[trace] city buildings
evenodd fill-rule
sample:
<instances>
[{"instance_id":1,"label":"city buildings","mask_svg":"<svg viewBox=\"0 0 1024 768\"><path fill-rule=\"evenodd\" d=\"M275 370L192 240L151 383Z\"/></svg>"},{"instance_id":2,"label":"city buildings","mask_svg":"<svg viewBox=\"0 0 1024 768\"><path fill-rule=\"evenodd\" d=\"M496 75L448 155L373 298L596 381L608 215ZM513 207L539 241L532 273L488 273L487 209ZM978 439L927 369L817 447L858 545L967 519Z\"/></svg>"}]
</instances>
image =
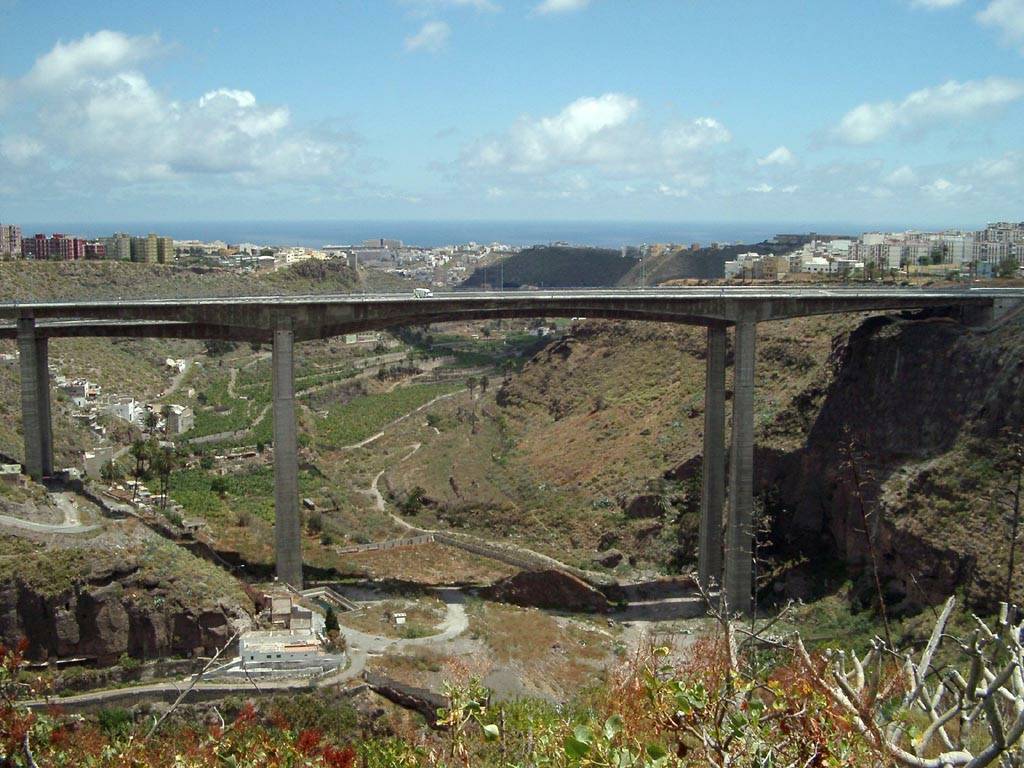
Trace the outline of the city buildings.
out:
<instances>
[{"instance_id":1,"label":"city buildings","mask_svg":"<svg viewBox=\"0 0 1024 768\"><path fill-rule=\"evenodd\" d=\"M49 239L45 234L37 233L31 238L22 238L22 257L40 260L73 260L84 259L86 255L86 241L82 238L55 232Z\"/></svg>"},{"instance_id":2,"label":"city buildings","mask_svg":"<svg viewBox=\"0 0 1024 768\"><path fill-rule=\"evenodd\" d=\"M99 241L91 241L85 243L85 258L92 260L102 260L106 258L106 245Z\"/></svg>"},{"instance_id":3,"label":"city buildings","mask_svg":"<svg viewBox=\"0 0 1024 768\"><path fill-rule=\"evenodd\" d=\"M165 236L156 236L156 256L158 263L165 264L173 263L175 259L175 248L173 239ZM153 234L148 237L154 237Z\"/></svg>"},{"instance_id":4,"label":"city buildings","mask_svg":"<svg viewBox=\"0 0 1024 768\"><path fill-rule=\"evenodd\" d=\"M867 232L856 238L821 237L801 244L788 254L789 273L855 275L883 275L897 272L933 274L937 276L958 275L978 277L1013 274L1024 267L1024 223L998 222L990 224L984 229L972 232L953 230L934 232L911 231L899 232ZM725 263L725 279L773 279L783 274L777 258L747 252ZM776 243L797 245L790 235L775 237Z\"/></svg>"}]
</instances>

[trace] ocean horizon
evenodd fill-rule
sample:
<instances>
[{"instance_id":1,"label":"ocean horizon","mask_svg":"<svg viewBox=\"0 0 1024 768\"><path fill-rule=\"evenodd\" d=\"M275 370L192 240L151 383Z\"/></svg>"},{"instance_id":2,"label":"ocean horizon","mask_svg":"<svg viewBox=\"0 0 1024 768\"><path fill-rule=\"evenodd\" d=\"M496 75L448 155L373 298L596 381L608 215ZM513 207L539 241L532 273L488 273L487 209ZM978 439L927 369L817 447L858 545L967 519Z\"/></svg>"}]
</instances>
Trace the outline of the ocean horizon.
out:
<instances>
[{"instance_id":1,"label":"ocean horizon","mask_svg":"<svg viewBox=\"0 0 1024 768\"><path fill-rule=\"evenodd\" d=\"M822 222L733 223L725 222L547 221L399 221L371 220L349 221L236 221L164 221L28 222L21 225L26 238L37 232L58 232L90 238L108 236L115 232L138 234L153 232L180 240L222 241L229 244L250 243L273 246L321 247L328 244L349 245L376 238L395 239L412 246L433 247L471 242L486 243L498 242L518 247L562 241L572 244L614 248L645 243L757 243L781 233L813 232L854 235L880 229L890 230L895 225Z\"/></svg>"}]
</instances>

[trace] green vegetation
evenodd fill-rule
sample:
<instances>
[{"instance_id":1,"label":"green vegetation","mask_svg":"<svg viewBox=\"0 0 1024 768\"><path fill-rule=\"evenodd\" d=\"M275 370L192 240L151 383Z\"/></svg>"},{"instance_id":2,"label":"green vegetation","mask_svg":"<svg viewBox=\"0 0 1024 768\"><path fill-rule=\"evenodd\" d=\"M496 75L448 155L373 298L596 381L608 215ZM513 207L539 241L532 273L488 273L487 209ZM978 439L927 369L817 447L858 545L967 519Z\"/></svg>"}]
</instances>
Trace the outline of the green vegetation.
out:
<instances>
[{"instance_id":1,"label":"green vegetation","mask_svg":"<svg viewBox=\"0 0 1024 768\"><path fill-rule=\"evenodd\" d=\"M271 523L274 518L274 483L273 468L261 467L244 472L222 476L213 475L200 468L185 469L174 473L171 480L170 496L183 506L187 514L199 516L217 522L235 524L241 510ZM302 470L299 474L300 493L306 496L314 493L322 486L322 479L307 470Z\"/></svg>"},{"instance_id":2,"label":"green vegetation","mask_svg":"<svg viewBox=\"0 0 1024 768\"><path fill-rule=\"evenodd\" d=\"M461 383L446 382L442 383L401 387L389 392L358 397L344 404L331 408L326 417L317 425L316 447L327 450L333 450L359 442L373 435L389 423L442 395L456 391L462 387Z\"/></svg>"}]
</instances>

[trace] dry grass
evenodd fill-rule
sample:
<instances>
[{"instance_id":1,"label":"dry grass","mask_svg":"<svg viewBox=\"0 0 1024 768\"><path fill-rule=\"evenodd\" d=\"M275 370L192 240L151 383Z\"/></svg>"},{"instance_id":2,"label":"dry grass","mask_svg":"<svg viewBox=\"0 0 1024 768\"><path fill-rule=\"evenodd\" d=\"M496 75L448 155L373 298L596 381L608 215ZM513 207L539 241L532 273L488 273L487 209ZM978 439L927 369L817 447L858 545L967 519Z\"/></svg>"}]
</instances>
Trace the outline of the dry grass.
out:
<instances>
[{"instance_id":1,"label":"dry grass","mask_svg":"<svg viewBox=\"0 0 1024 768\"><path fill-rule=\"evenodd\" d=\"M511 566L440 544L432 543L341 556L341 567L347 571L372 578L395 579L430 585L475 584L490 584L515 572Z\"/></svg>"},{"instance_id":2,"label":"dry grass","mask_svg":"<svg viewBox=\"0 0 1024 768\"><path fill-rule=\"evenodd\" d=\"M467 609L470 619L470 636L482 640L495 664L520 671L525 685L539 692L559 698L603 677L614 656L615 638L611 631L604 631L580 621L555 617L540 610L486 602L471 602Z\"/></svg>"},{"instance_id":3,"label":"dry grass","mask_svg":"<svg viewBox=\"0 0 1024 768\"><path fill-rule=\"evenodd\" d=\"M437 625L443 620L446 613L446 605L437 598L424 597L416 600L400 599L390 599L368 605L359 610L343 614L339 619L344 625L367 633L396 638L424 637L437 633ZM391 616L399 612L406 613L406 623L397 626Z\"/></svg>"}]
</instances>

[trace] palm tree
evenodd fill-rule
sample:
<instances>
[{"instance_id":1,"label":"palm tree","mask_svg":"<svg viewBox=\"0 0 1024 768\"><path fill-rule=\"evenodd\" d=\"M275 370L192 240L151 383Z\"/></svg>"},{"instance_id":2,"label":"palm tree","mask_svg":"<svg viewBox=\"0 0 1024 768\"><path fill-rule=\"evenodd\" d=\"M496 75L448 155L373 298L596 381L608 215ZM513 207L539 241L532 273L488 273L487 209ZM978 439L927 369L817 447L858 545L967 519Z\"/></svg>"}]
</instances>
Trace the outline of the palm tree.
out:
<instances>
[{"instance_id":1,"label":"palm tree","mask_svg":"<svg viewBox=\"0 0 1024 768\"><path fill-rule=\"evenodd\" d=\"M130 449L130 453L135 460L135 471L134 476L135 484L133 490L132 500L135 501L138 491L138 487L140 479L145 467L145 463L148 457L148 445L139 439L133 441Z\"/></svg>"}]
</instances>

